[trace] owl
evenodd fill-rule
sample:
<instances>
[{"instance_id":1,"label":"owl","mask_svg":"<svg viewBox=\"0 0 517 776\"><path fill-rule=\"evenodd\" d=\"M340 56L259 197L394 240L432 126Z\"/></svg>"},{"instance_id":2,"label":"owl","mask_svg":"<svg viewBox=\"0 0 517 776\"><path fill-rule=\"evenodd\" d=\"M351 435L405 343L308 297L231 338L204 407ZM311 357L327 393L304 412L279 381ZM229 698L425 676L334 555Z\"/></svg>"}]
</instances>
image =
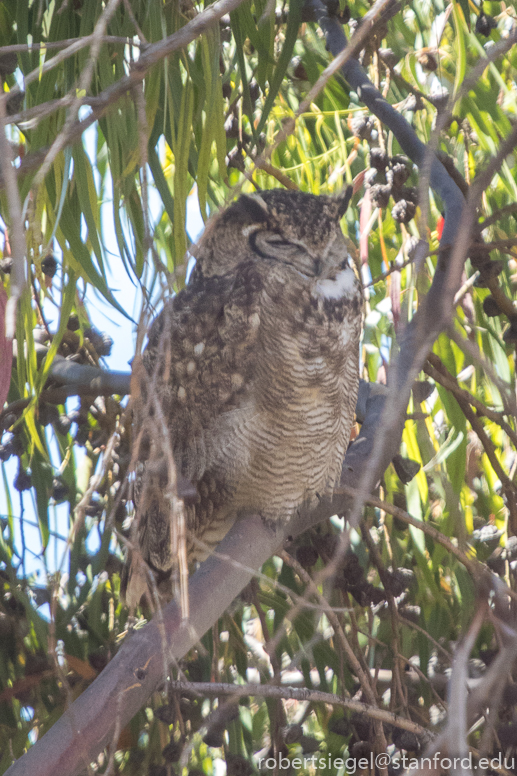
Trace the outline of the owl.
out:
<instances>
[{"instance_id":1,"label":"owl","mask_svg":"<svg viewBox=\"0 0 517 776\"><path fill-rule=\"evenodd\" d=\"M246 514L260 514L265 521L286 521L303 505L315 504L320 496L331 494L339 479L354 417L359 378L359 343L362 326L362 291L350 261L340 224L352 193L350 188L340 196L330 197L283 190L260 191L240 198L210 222L194 251L196 264L189 284L168 302L151 327L139 374L135 376L137 398L133 431L138 440L140 494L137 498L134 543L164 590L175 564L172 541L170 486L174 475L167 462L173 457L178 476L194 485L198 496L184 507L188 561L201 561L219 543L236 519ZM134 606L145 591L141 573L133 574L129 560L126 601Z\"/></svg>"}]
</instances>

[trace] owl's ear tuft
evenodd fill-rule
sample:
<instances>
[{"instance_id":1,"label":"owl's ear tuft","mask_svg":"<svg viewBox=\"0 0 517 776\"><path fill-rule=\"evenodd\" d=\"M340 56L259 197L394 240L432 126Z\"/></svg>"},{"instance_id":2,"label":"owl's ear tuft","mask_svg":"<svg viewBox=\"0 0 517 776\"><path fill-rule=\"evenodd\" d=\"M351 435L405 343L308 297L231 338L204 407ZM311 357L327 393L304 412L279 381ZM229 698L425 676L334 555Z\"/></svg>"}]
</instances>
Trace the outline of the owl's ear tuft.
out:
<instances>
[{"instance_id":1,"label":"owl's ear tuft","mask_svg":"<svg viewBox=\"0 0 517 776\"><path fill-rule=\"evenodd\" d=\"M254 223L262 223L267 221L269 216L268 207L263 198L258 194L253 194L249 195L241 195L235 206L244 213Z\"/></svg>"},{"instance_id":2,"label":"owl's ear tuft","mask_svg":"<svg viewBox=\"0 0 517 776\"><path fill-rule=\"evenodd\" d=\"M337 203L337 212L338 218L342 218L346 211L348 207L353 194L353 186L348 186L335 198Z\"/></svg>"}]
</instances>

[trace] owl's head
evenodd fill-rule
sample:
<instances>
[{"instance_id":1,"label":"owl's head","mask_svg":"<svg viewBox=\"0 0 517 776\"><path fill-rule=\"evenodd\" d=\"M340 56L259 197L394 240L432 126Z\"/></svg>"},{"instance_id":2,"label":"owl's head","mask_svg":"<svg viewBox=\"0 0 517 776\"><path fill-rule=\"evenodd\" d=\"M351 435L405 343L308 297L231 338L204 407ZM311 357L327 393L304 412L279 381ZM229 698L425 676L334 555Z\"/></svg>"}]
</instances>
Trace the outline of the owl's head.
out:
<instances>
[{"instance_id":1,"label":"owl's head","mask_svg":"<svg viewBox=\"0 0 517 776\"><path fill-rule=\"evenodd\" d=\"M321 275L326 269L339 264L347 252L339 222L346 210L352 194L352 188L348 187L338 197L320 196L294 191L275 189L242 196L209 223L200 241L192 251L198 262L197 272L205 276L225 274L243 261L250 260L266 260L287 263L308 277Z\"/></svg>"}]
</instances>

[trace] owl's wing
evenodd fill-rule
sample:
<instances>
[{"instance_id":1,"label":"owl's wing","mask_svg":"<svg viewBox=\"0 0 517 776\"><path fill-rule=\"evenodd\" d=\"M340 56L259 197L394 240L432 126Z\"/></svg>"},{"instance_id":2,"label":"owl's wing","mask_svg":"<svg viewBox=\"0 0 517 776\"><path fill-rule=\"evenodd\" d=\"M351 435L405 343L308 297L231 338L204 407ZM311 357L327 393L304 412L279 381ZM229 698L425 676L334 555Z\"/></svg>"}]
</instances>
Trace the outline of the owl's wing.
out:
<instances>
[{"instance_id":1,"label":"owl's wing","mask_svg":"<svg viewBox=\"0 0 517 776\"><path fill-rule=\"evenodd\" d=\"M187 478L197 481L210 466L214 454L212 437L216 433L221 416L239 408L253 380L256 344L260 325L260 276L252 264L241 266L236 273L199 279L192 286L188 286L167 305L151 327L148 346L144 354L144 365L149 383L155 390L169 431L178 469Z\"/></svg>"},{"instance_id":2,"label":"owl's wing","mask_svg":"<svg viewBox=\"0 0 517 776\"><path fill-rule=\"evenodd\" d=\"M224 499L225 481L216 481L210 470L225 444L225 430L244 405L253 383L260 318L261 277L253 264L243 264L237 271L224 276L198 277L167 304L150 328L148 343L137 378L133 428L141 462L137 480L137 543L142 558L160 577L169 574L175 562L172 546L170 496L167 492L169 477L167 461L172 453L178 473L199 488L202 508L197 507L193 520L198 521L207 505L211 513L218 508L217 500ZM138 579L138 597L144 592L141 569L133 578ZM129 571L127 602L135 599L130 590L132 584ZM203 491L208 489L214 492L204 496Z\"/></svg>"}]
</instances>

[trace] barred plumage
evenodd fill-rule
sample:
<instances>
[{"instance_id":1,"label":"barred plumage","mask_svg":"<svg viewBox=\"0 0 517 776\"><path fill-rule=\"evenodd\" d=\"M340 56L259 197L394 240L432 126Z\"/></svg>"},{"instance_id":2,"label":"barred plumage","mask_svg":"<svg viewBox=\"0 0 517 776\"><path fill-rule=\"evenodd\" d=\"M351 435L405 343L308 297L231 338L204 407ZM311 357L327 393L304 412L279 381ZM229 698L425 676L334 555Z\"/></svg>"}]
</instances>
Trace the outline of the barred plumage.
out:
<instances>
[{"instance_id":1,"label":"barred plumage","mask_svg":"<svg viewBox=\"0 0 517 776\"><path fill-rule=\"evenodd\" d=\"M339 223L351 193L334 198L273 189L242 197L210 222L195 252L197 262L190 285L169 301L151 327L140 374L136 376L140 397L136 405L134 425L139 437L143 487L148 496L138 501L136 536L143 558L164 581L175 564L171 544L170 505L166 492L170 475L155 462L167 456L157 423L166 424L167 441L180 474L195 486L200 498L186 509L188 559L204 559L207 551L195 544L197 539L214 548L238 516L254 512L271 521L287 520L301 504L331 491L338 480L353 421L358 385L359 343L362 317L361 288L352 268ZM141 584L132 583L130 574L127 601L136 604L142 592Z\"/></svg>"}]
</instances>

